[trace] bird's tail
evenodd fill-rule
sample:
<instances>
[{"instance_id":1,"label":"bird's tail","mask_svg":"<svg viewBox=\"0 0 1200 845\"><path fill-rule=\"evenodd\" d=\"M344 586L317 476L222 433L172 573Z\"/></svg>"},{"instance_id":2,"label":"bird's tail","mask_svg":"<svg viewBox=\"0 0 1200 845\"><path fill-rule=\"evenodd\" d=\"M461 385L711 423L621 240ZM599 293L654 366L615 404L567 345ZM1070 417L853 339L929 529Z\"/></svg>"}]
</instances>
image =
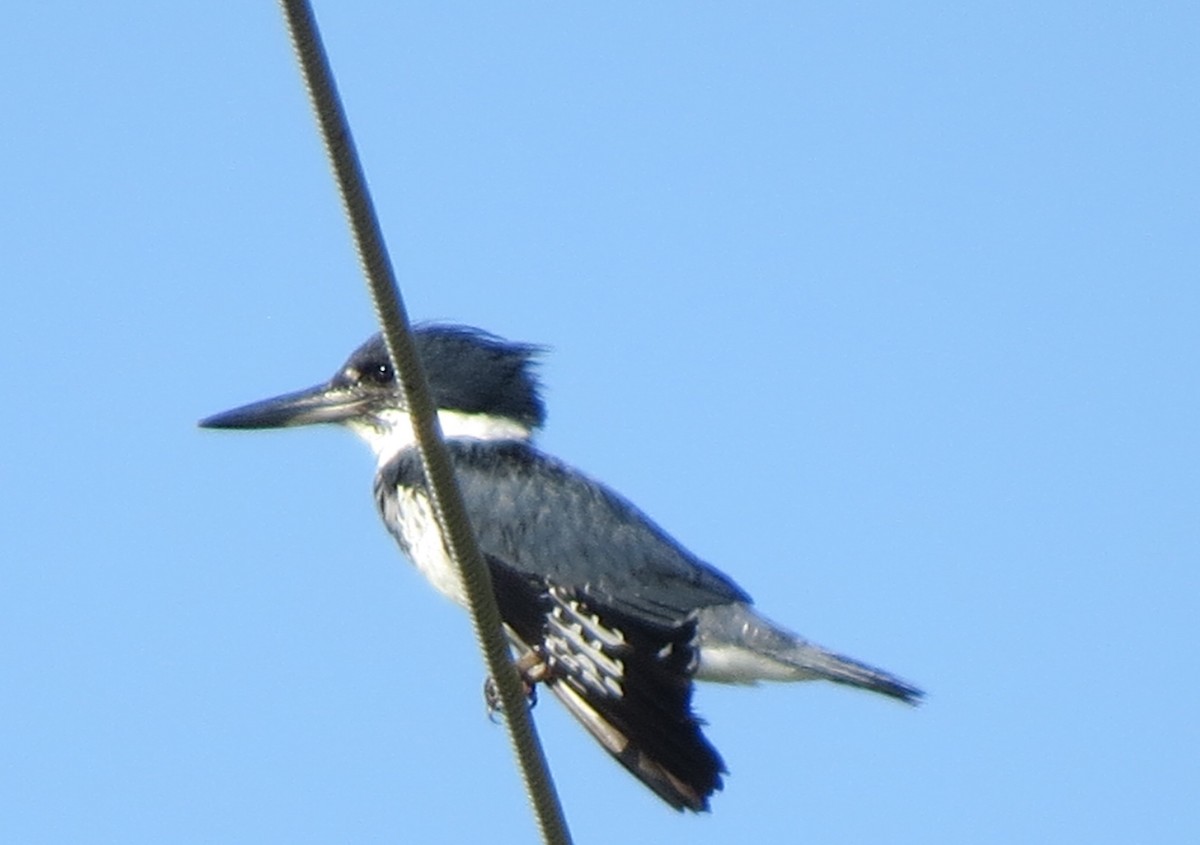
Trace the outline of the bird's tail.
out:
<instances>
[{"instance_id":1,"label":"bird's tail","mask_svg":"<svg viewBox=\"0 0 1200 845\"><path fill-rule=\"evenodd\" d=\"M823 679L883 694L911 704L919 703L924 694L920 689L885 671L813 644L760 615L746 603L735 603L703 609L698 616L698 643L700 647L700 662L696 675L698 679L729 683L756 683L763 680L793 681Z\"/></svg>"}]
</instances>

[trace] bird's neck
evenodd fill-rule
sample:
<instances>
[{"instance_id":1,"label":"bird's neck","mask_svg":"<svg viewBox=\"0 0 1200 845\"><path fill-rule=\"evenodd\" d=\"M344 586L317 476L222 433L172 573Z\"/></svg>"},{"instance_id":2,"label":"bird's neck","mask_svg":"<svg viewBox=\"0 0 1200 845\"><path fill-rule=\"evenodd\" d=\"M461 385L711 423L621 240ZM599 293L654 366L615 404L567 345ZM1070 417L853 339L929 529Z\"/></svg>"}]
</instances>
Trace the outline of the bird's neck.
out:
<instances>
[{"instance_id":1,"label":"bird's neck","mask_svg":"<svg viewBox=\"0 0 1200 845\"><path fill-rule=\"evenodd\" d=\"M376 457L378 466L382 467L399 454L417 445L410 415L403 410L385 410L375 414L368 420L349 421L348 426L370 446ZM457 411L439 410L438 419L443 438L448 439L458 438L488 441L515 440L529 441L533 433L529 428L511 419L487 414L471 414Z\"/></svg>"}]
</instances>

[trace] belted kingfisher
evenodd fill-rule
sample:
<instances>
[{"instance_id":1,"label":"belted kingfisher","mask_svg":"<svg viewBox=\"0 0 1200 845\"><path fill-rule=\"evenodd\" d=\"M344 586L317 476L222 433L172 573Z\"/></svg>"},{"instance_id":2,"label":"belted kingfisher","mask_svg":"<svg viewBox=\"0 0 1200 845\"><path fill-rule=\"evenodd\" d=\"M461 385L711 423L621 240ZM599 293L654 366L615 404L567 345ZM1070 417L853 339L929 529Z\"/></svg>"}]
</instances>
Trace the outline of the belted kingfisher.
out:
<instances>
[{"instance_id":1,"label":"belted kingfisher","mask_svg":"<svg viewBox=\"0 0 1200 845\"><path fill-rule=\"evenodd\" d=\"M917 704L923 692L886 672L819 647L763 617L752 606L750 597L728 576L693 555L619 494L536 448L531 440L546 418L535 366L541 347L509 342L478 329L429 323L416 328L415 338L464 503L490 572L506 632L530 690L539 681L549 688L613 757L675 809L707 810L710 795L722 787L723 759L704 736L691 707L693 679L737 684L826 679ZM369 444L377 457L374 497L385 525L414 564L441 593L465 605L463 585L445 551L428 500L412 428L383 340L377 334L357 349L328 383L244 406L202 420L205 428L258 429L333 422L347 426Z\"/></svg>"}]
</instances>

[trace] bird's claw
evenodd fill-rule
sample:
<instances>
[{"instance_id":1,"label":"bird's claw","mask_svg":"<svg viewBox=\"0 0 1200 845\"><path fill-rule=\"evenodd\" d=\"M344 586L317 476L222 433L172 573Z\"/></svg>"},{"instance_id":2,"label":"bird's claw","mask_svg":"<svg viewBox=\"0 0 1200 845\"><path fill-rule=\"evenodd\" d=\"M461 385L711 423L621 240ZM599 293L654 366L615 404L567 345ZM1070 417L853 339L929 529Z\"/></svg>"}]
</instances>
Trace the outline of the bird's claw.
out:
<instances>
[{"instance_id":1,"label":"bird's claw","mask_svg":"<svg viewBox=\"0 0 1200 845\"><path fill-rule=\"evenodd\" d=\"M531 650L514 663L523 684L528 708L532 709L537 704L537 683L546 679L549 670L538 650ZM493 677L489 676L485 681L483 693L489 719L494 722L498 722L498 716L503 712L504 708L498 685Z\"/></svg>"},{"instance_id":2,"label":"bird's claw","mask_svg":"<svg viewBox=\"0 0 1200 845\"><path fill-rule=\"evenodd\" d=\"M495 723L499 723L499 716L503 713L504 709L498 686L493 677L487 677L484 686L484 697L488 718ZM537 692L535 687L525 683L525 689L528 707L532 709L537 703Z\"/></svg>"}]
</instances>

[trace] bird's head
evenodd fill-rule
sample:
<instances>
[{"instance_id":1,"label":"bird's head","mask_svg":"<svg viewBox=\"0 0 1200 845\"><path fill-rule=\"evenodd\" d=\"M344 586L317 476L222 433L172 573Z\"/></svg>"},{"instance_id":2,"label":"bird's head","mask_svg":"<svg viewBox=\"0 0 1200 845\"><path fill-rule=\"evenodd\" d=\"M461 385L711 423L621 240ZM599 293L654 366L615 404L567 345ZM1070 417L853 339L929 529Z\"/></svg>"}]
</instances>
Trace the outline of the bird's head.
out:
<instances>
[{"instance_id":1,"label":"bird's head","mask_svg":"<svg viewBox=\"0 0 1200 845\"><path fill-rule=\"evenodd\" d=\"M481 439L527 439L544 424L545 410L535 369L540 347L509 342L481 330L458 325L426 324L415 328L414 340L445 437L473 437ZM405 397L396 378L382 337L376 334L355 350L329 381L310 388L251 403L201 420L200 427L226 429L269 429L325 423L345 424L370 444L381 462L414 443Z\"/></svg>"}]
</instances>

